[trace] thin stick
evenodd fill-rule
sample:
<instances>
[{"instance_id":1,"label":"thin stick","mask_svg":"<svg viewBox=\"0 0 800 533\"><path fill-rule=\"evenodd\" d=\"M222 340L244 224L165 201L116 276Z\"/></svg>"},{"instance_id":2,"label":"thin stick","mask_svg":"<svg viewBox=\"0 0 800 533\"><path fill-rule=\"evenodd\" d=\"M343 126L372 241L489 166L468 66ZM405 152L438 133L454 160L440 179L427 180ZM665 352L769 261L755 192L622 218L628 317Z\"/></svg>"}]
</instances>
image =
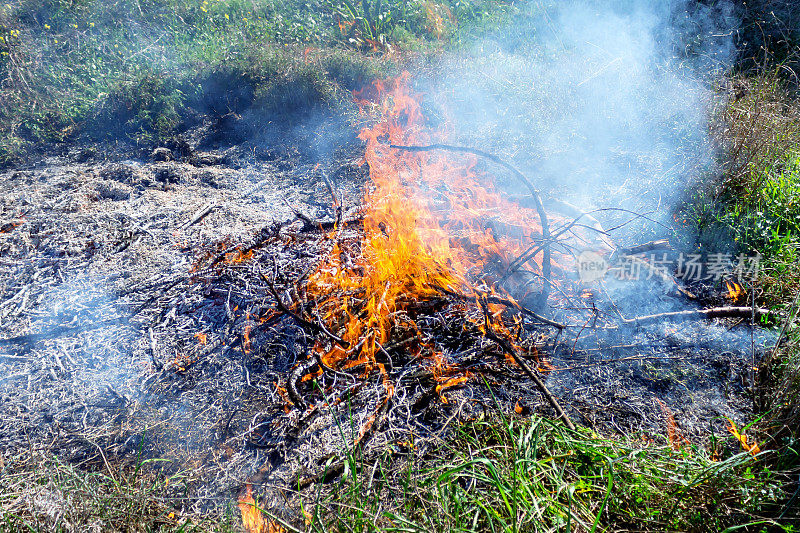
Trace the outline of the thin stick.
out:
<instances>
[{"instance_id":1,"label":"thin stick","mask_svg":"<svg viewBox=\"0 0 800 533\"><path fill-rule=\"evenodd\" d=\"M705 318L748 318L752 317L759 318L766 316L773 316L776 314L768 309L751 307L717 307L715 308L683 311L669 312L643 316L627 319L623 318L623 323L628 324L642 324L664 320L678 320L676 321Z\"/></svg>"},{"instance_id":2,"label":"thin stick","mask_svg":"<svg viewBox=\"0 0 800 533\"><path fill-rule=\"evenodd\" d=\"M186 229L199 222L212 211L219 206L215 204L210 203L200 210L189 220L181 226L181 229Z\"/></svg>"},{"instance_id":3,"label":"thin stick","mask_svg":"<svg viewBox=\"0 0 800 533\"><path fill-rule=\"evenodd\" d=\"M536 385L567 427L572 430L576 429L575 425L564 411L557 400L548 389L545 384L530 368L524 360L520 357L515 349L504 339L494 334L490 329L486 328L484 335L491 340L498 344L506 353L510 355L523 371Z\"/></svg>"},{"instance_id":4,"label":"thin stick","mask_svg":"<svg viewBox=\"0 0 800 533\"><path fill-rule=\"evenodd\" d=\"M542 271L543 281L543 287L538 306L543 307L549 295L551 272L551 257L550 242L551 238L547 214L543 206L539 192L525 175L515 167L497 156L481 150L470 148L437 143L425 146L416 146L390 145L390 148L415 152L420 152L438 150L473 154L490 160L512 172L528 189L534 201L535 207L542 225L543 251Z\"/></svg>"},{"instance_id":5,"label":"thin stick","mask_svg":"<svg viewBox=\"0 0 800 533\"><path fill-rule=\"evenodd\" d=\"M290 316L296 321L302 325L322 333L327 336L338 344L345 348L350 348L351 344L327 330L321 322L318 323L307 320L287 307L283 302L272 282L262 274L262 278L266 281L273 295L280 310Z\"/></svg>"}]
</instances>

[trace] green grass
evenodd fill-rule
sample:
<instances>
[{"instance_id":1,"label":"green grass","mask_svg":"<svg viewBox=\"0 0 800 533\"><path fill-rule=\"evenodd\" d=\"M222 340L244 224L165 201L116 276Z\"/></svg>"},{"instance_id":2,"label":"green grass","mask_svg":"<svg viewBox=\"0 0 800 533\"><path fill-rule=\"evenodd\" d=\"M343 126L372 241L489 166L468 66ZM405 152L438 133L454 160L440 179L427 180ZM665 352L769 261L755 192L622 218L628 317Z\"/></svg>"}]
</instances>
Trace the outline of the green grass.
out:
<instances>
[{"instance_id":1,"label":"green grass","mask_svg":"<svg viewBox=\"0 0 800 533\"><path fill-rule=\"evenodd\" d=\"M685 220L694 240L689 246L702 250L719 251L720 246L734 246L729 251L740 253L757 252L762 255L762 272L757 282L760 302L774 306L785 306L791 301L800 282L798 263L800 244L800 116L800 102L796 101L779 66L750 76L733 76L726 81L728 88L720 97L720 105L713 119L712 133L720 151L719 164L723 171L689 190L691 198L679 211L677 218Z\"/></svg>"},{"instance_id":2,"label":"green grass","mask_svg":"<svg viewBox=\"0 0 800 533\"><path fill-rule=\"evenodd\" d=\"M389 445L380 456L367 460L358 450L347 455L343 475L329 485L315 485L303 508L307 526L287 523L308 531L622 531L733 531L748 523L751 531L796 531L798 515L788 513L780 520L773 518L785 511L784 478L771 470L769 460L776 452L764 452L756 458L741 450L731 435L717 435L702 445L688 445L676 451L660 437L602 437L585 428L574 432L539 416L502 418L494 415L460 425L421 455L412 435L406 442ZM187 478L179 474L167 475L150 460L129 466L100 463L93 469L79 468L54 458L36 457L19 464L5 463L0 481L0 531L72 531L91 527L104 531L214 531L224 533L241 531L239 513L231 500L221 513L200 517L180 513Z\"/></svg>"},{"instance_id":3,"label":"green grass","mask_svg":"<svg viewBox=\"0 0 800 533\"><path fill-rule=\"evenodd\" d=\"M721 531L746 524L759 524L759 528L792 531L788 521L784 530L777 521L759 517L779 510L783 480L769 469L766 463L741 451L729 435L718 436L708 446L691 446L675 452L669 445L642 442L633 438L603 438L584 428L574 433L559 424L537 417L530 419L495 419L470 422L456 429L455 435L421 461L398 444L382 458L349 467L329 499L318 499L312 531L603 531L626 530L649 531Z\"/></svg>"},{"instance_id":4,"label":"green grass","mask_svg":"<svg viewBox=\"0 0 800 533\"><path fill-rule=\"evenodd\" d=\"M758 302L783 313L784 341L761 362L755 396L756 404L764 415L759 425L772 439L775 468L796 473L800 467L800 329L793 317L797 311L797 295L800 291L800 103L796 96L797 87L786 78L784 64L730 77L713 122L712 132L720 150L719 163L723 171L690 190L690 198L675 217L684 220L693 237L686 245L694 250L719 251L720 246L734 244L727 250L734 253L760 253L760 270L755 278L746 280L749 292Z\"/></svg>"}]
</instances>

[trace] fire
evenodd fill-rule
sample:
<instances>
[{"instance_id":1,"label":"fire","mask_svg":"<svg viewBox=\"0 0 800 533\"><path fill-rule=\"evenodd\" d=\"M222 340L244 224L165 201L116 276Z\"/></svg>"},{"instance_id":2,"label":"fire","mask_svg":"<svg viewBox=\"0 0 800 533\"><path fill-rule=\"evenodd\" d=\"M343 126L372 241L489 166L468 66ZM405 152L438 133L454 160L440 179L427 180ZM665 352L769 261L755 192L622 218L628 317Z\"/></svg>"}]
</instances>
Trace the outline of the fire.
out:
<instances>
[{"instance_id":1,"label":"fire","mask_svg":"<svg viewBox=\"0 0 800 533\"><path fill-rule=\"evenodd\" d=\"M358 244L340 240L310 278L307 287L309 294L317 299L326 329L339 337L342 342L318 341L316 348L325 367L348 368L364 364L367 372L376 368L384 373L385 346L391 341L392 331L419 331L413 319L413 305L440 297L443 290L473 296L478 304L481 296L502 294L506 300L514 301L499 283L509 264L525 253L532 242L541 241L542 227L536 211L513 202L492 186L490 178L478 174L476 157L453 157L439 153L405 151L389 145L427 145L446 139L447 129L433 130L426 127L420 96L412 93L407 72L394 80L379 83L354 95L362 111L377 111L382 118L375 126L362 129L358 137L367 144L363 163L368 164L371 183L364 194L363 236ZM443 355L422 341L416 349L433 360L434 375L443 390L467 379L453 376ZM495 334L511 340L513 336L498 318L507 307L485 302L486 321L475 319L476 326L493 328ZM541 252L526 263L533 272L542 274Z\"/></svg>"},{"instance_id":2,"label":"fire","mask_svg":"<svg viewBox=\"0 0 800 533\"><path fill-rule=\"evenodd\" d=\"M453 388L458 386L466 382L469 376L464 375L451 378L436 386L436 392L439 396L443 403L449 403L443 393L447 389Z\"/></svg>"},{"instance_id":3,"label":"fire","mask_svg":"<svg viewBox=\"0 0 800 533\"><path fill-rule=\"evenodd\" d=\"M678 427L671 409L662 401L658 399L655 399L665 418L667 431L668 440L673 450L677 451L681 449L684 444L691 444L681 433Z\"/></svg>"},{"instance_id":4,"label":"fire","mask_svg":"<svg viewBox=\"0 0 800 533\"><path fill-rule=\"evenodd\" d=\"M227 253L225 255L225 262L228 264L237 264L251 260L255 253L251 250L245 251L238 249L233 252Z\"/></svg>"},{"instance_id":5,"label":"fire","mask_svg":"<svg viewBox=\"0 0 800 533\"><path fill-rule=\"evenodd\" d=\"M258 507L252 495L252 486L247 483L245 493L239 496L238 501L238 506L242 514L242 519L245 531L248 533L284 533L285 529L279 524L271 520L265 520L263 513Z\"/></svg>"},{"instance_id":6,"label":"fire","mask_svg":"<svg viewBox=\"0 0 800 533\"><path fill-rule=\"evenodd\" d=\"M204 332L199 332L194 335L195 337L201 345L206 345L207 343L207 336Z\"/></svg>"},{"instance_id":7,"label":"fire","mask_svg":"<svg viewBox=\"0 0 800 533\"><path fill-rule=\"evenodd\" d=\"M728 291L727 295L730 300L735 301L739 299L743 295L744 291L742 287L738 283L726 281L725 283Z\"/></svg>"},{"instance_id":8,"label":"fire","mask_svg":"<svg viewBox=\"0 0 800 533\"><path fill-rule=\"evenodd\" d=\"M8 222L0 225L0 233L11 233L15 229L25 223L24 217L16 221Z\"/></svg>"},{"instance_id":9,"label":"fire","mask_svg":"<svg viewBox=\"0 0 800 533\"><path fill-rule=\"evenodd\" d=\"M728 418L729 425L728 430L740 444L743 450L748 452L755 456L761 451L757 443L749 444L747 435L739 432L735 424L732 420Z\"/></svg>"},{"instance_id":10,"label":"fire","mask_svg":"<svg viewBox=\"0 0 800 533\"><path fill-rule=\"evenodd\" d=\"M246 315L246 319L247 323L243 331L242 340L242 348L245 354L249 353L252 348L250 333L252 329L252 325L250 322L250 316L249 311Z\"/></svg>"}]
</instances>

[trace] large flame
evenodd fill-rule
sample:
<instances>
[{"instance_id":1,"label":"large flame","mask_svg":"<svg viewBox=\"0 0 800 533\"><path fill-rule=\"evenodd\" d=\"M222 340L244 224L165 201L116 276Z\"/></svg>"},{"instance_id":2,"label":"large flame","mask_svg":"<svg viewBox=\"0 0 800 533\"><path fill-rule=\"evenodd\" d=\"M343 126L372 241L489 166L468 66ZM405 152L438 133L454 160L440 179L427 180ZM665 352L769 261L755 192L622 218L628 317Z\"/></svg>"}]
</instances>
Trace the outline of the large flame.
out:
<instances>
[{"instance_id":1,"label":"large flame","mask_svg":"<svg viewBox=\"0 0 800 533\"><path fill-rule=\"evenodd\" d=\"M375 83L372 87L355 95L362 110L378 112L382 118L378 123L361 131L359 136L366 144L364 162L368 165L371 182L364 195L363 239L357 244L340 240L309 280L307 291L321 302L322 319L331 332L339 334L344 342L317 344L323 363L330 367L350 367L361 364L384 371L379 356L396 331L419 331L408 310L421 302L441 297L443 290L474 296L476 287L488 294L498 291L496 284L508 265L523 253L536 239L541 240L541 225L535 210L521 207L496 190L490 178L478 176L476 157L433 152L417 152L395 149L389 145L423 145L445 141L447 131L427 128L419 96L412 93L407 73L392 81ZM453 381L451 369L435 350L429 350L434 361L434 375L444 389L460 381ZM533 259L530 267L541 272L540 259ZM489 304L490 314L499 315L501 307ZM508 336L501 320L493 328ZM420 339L420 346L426 346L426 339Z\"/></svg>"}]
</instances>

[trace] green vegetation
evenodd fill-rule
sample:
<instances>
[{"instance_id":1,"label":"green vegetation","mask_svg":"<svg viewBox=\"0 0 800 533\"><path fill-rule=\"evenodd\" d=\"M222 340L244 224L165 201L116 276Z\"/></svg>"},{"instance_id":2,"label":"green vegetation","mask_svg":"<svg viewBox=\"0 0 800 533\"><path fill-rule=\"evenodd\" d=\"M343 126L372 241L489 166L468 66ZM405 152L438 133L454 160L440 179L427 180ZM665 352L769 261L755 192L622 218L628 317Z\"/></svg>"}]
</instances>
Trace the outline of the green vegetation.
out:
<instances>
[{"instance_id":1,"label":"green vegetation","mask_svg":"<svg viewBox=\"0 0 800 533\"><path fill-rule=\"evenodd\" d=\"M315 500L306 502L303 512L309 531L598 531L623 530L733 531L748 523L762 530L794 531L766 517L783 511L776 503L781 497L785 480L769 468L763 458L775 452L764 452L757 459L742 450L732 435L718 435L707 448L687 445L680 449L645 438L603 438L584 428L574 432L541 417L500 419L494 418L469 422L455 429L455 434L421 458L411 442L389 446L383 457L367 461L354 451L340 480L321 488ZM169 477L147 468L146 461L132 467L114 467L102 463L90 473L52 458L5 466L0 480L0 531L66 531L93 527L105 531L200 531L239 532L238 510L229 506L222 516L187 516L180 513L184 480L180 474Z\"/></svg>"},{"instance_id":2,"label":"green vegetation","mask_svg":"<svg viewBox=\"0 0 800 533\"><path fill-rule=\"evenodd\" d=\"M713 442L712 450L691 446L678 451L667 445L638 440L602 438L584 429L572 433L559 424L535 417L531 419L481 420L465 424L423 463L415 463L412 454L391 475L383 468L389 461L367 462L361 471L350 470L333 491L337 496L318 505L314 530L352 531L583 531L634 530L720 531L745 524L776 525L768 519L760 518L781 492L781 480L760 461L740 450L730 435Z\"/></svg>"},{"instance_id":3,"label":"green vegetation","mask_svg":"<svg viewBox=\"0 0 800 533\"><path fill-rule=\"evenodd\" d=\"M722 173L691 191L692 198L683 208L681 215L695 232L695 245L701 250L718 250L721 243L734 243L733 253L760 253L760 271L750 284L748 297L784 313L782 343L761 362L754 400L764 416L759 425L764 434L769 435L776 453L774 467L786 471L797 471L800 466L800 331L796 318L800 288L800 103L796 95L797 87L786 62L731 76L714 123L713 132L719 144Z\"/></svg>"},{"instance_id":4,"label":"green vegetation","mask_svg":"<svg viewBox=\"0 0 800 533\"><path fill-rule=\"evenodd\" d=\"M257 0L119 0L111 3L98 0L19 0L0 5L0 74L3 86L0 95L0 165L20 161L27 151L43 143L62 142L84 134L90 139L123 138L146 144L174 135L204 113L242 113L242 106L253 105L255 114L306 110L309 102L335 111L344 93L387 73L393 62L376 57L389 49L435 49L441 42L460 37L459 23L466 28L498 21L508 9L504 3L479 0L440 3L417 0L358 2L322 0L316 2ZM220 73L249 84L235 89L217 82L213 76ZM233 99L234 110L224 106Z\"/></svg>"}]
</instances>

